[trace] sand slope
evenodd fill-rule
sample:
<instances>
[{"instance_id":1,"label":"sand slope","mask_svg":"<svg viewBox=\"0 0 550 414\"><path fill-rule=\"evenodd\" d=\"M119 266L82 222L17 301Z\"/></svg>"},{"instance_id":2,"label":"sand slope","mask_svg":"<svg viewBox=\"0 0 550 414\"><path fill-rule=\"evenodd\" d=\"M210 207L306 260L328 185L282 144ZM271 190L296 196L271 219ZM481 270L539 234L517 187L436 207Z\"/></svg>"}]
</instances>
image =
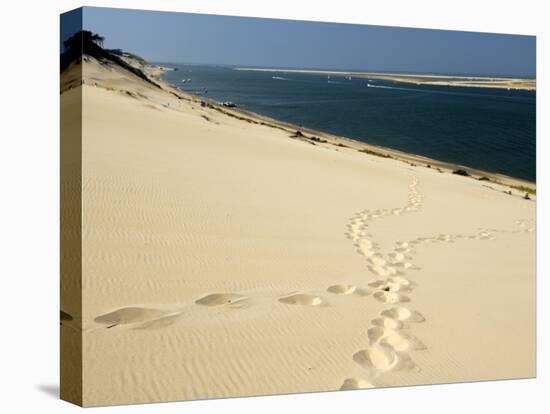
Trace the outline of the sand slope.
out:
<instances>
[{"instance_id":1,"label":"sand slope","mask_svg":"<svg viewBox=\"0 0 550 414\"><path fill-rule=\"evenodd\" d=\"M354 149L317 145L291 138L282 130L244 122L155 88L131 74L87 60L84 64L83 107L83 355L84 405L95 405L356 388L535 376L535 202L504 194L499 186L358 152Z\"/></svg>"}]
</instances>

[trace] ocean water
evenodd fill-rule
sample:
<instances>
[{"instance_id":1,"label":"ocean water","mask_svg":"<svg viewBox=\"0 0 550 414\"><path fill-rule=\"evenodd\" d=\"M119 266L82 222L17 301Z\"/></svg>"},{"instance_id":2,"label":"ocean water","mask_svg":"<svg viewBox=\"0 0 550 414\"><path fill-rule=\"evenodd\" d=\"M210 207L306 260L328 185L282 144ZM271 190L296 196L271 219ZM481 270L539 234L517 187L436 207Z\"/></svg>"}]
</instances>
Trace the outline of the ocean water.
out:
<instances>
[{"instance_id":1,"label":"ocean water","mask_svg":"<svg viewBox=\"0 0 550 414\"><path fill-rule=\"evenodd\" d=\"M162 63L179 69L164 75L165 80L190 93L199 94L218 101L232 101L241 109L258 113L275 119L361 141L439 160L528 180L536 181L536 93L527 91L416 85L389 81L333 76L328 79L326 75L240 71L224 66L178 65Z\"/></svg>"}]
</instances>

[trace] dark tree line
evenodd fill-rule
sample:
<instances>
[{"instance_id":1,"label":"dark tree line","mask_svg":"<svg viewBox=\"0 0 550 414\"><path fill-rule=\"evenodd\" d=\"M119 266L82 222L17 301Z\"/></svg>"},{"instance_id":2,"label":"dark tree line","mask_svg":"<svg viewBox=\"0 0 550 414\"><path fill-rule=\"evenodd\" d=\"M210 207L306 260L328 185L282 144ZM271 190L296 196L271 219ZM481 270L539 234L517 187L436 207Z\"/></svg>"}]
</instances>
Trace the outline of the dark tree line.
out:
<instances>
[{"instance_id":1,"label":"dark tree line","mask_svg":"<svg viewBox=\"0 0 550 414\"><path fill-rule=\"evenodd\" d=\"M78 32L63 42L64 50L61 55L60 64L61 73L74 62L80 62L84 54L93 57L103 63L114 63L133 73L144 80L156 86L158 86L155 82L151 81L142 71L126 63L120 56L123 52L119 49L115 49L111 51L103 48L104 37L86 30Z\"/></svg>"}]
</instances>

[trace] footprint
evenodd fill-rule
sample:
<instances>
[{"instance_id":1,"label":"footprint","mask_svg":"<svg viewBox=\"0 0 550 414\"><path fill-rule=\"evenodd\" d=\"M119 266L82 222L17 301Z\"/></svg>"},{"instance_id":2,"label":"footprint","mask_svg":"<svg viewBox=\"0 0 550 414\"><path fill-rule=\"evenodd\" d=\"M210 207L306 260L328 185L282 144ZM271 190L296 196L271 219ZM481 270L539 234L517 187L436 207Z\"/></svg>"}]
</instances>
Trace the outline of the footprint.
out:
<instances>
[{"instance_id":1,"label":"footprint","mask_svg":"<svg viewBox=\"0 0 550 414\"><path fill-rule=\"evenodd\" d=\"M363 367L369 370L384 371L389 371L397 364L398 358L397 354L390 348L386 346L371 346L359 351L353 355L354 361Z\"/></svg>"},{"instance_id":2,"label":"footprint","mask_svg":"<svg viewBox=\"0 0 550 414\"><path fill-rule=\"evenodd\" d=\"M340 390L351 390L362 389L375 388L376 386L372 384L372 383L362 378L356 377L352 377L354 378L350 378L346 379L340 388Z\"/></svg>"},{"instance_id":3,"label":"footprint","mask_svg":"<svg viewBox=\"0 0 550 414\"><path fill-rule=\"evenodd\" d=\"M373 296L380 302L392 304L409 302L410 298L397 292L391 291L386 291L382 291L374 292Z\"/></svg>"},{"instance_id":4,"label":"footprint","mask_svg":"<svg viewBox=\"0 0 550 414\"><path fill-rule=\"evenodd\" d=\"M409 280L404 277L400 276L391 276L393 277L389 277L388 280L393 283L399 284L403 286L413 287L415 283Z\"/></svg>"},{"instance_id":5,"label":"footprint","mask_svg":"<svg viewBox=\"0 0 550 414\"><path fill-rule=\"evenodd\" d=\"M427 349L424 343L414 336L407 333L402 332L388 331L381 341L381 344L386 345L392 347L395 351L400 352L411 350L423 350Z\"/></svg>"},{"instance_id":6,"label":"footprint","mask_svg":"<svg viewBox=\"0 0 550 414\"><path fill-rule=\"evenodd\" d=\"M339 284L341 285L334 285L330 286L327 290L328 292L340 295L347 295L355 293L357 289L357 287L353 285Z\"/></svg>"},{"instance_id":7,"label":"footprint","mask_svg":"<svg viewBox=\"0 0 550 414\"><path fill-rule=\"evenodd\" d=\"M404 262L406 259L406 257L404 253L400 252L389 253L388 256L389 258L391 263L395 263L393 264Z\"/></svg>"},{"instance_id":8,"label":"footprint","mask_svg":"<svg viewBox=\"0 0 550 414\"><path fill-rule=\"evenodd\" d=\"M381 255L377 254L370 257L366 260L374 266L378 266L382 267L382 266L386 265L386 261Z\"/></svg>"},{"instance_id":9,"label":"footprint","mask_svg":"<svg viewBox=\"0 0 550 414\"><path fill-rule=\"evenodd\" d=\"M370 322L377 327L380 327L392 329L396 330L404 328L405 325L404 325L403 321L398 320L386 317L382 317L380 318L376 318Z\"/></svg>"},{"instance_id":10,"label":"footprint","mask_svg":"<svg viewBox=\"0 0 550 414\"><path fill-rule=\"evenodd\" d=\"M372 266L368 266L368 269L372 272L378 276L385 277L397 274L397 270L394 268L389 266L373 265Z\"/></svg>"},{"instance_id":11,"label":"footprint","mask_svg":"<svg viewBox=\"0 0 550 414\"><path fill-rule=\"evenodd\" d=\"M130 325L148 322L159 319L166 315L167 312L152 308L138 307L124 307L99 316L93 320L97 323L108 325L107 327L111 328L118 325Z\"/></svg>"},{"instance_id":12,"label":"footprint","mask_svg":"<svg viewBox=\"0 0 550 414\"><path fill-rule=\"evenodd\" d=\"M371 346L375 344L380 341L381 337L382 339L387 331L388 330L382 327L374 327L369 329L368 328L367 334L369 341L369 342Z\"/></svg>"},{"instance_id":13,"label":"footprint","mask_svg":"<svg viewBox=\"0 0 550 414\"><path fill-rule=\"evenodd\" d=\"M318 306L324 304L323 300L321 297L309 294L295 293L297 294L292 294L284 297L278 298L281 303L293 305Z\"/></svg>"},{"instance_id":14,"label":"footprint","mask_svg":"<svg viewBox=\"0 0 550 414\"><path fill-rule=\"evenodd\" d=\"M215 293L203 297L195 301L196 304L206 306L215 306L228 305L238 307L242 306L249 298L246 296L234 293Z\"/></svg>"},{"instance_id":15,"label":"footprint","mask_svg":"<svg viewBox=\"0 0 550 414\"><path fill-rule=\"evenodd\" d=\"M384 310L381 314L382 316L393 319L398 321L402 321L413 322L417 323L425 321L424 316L418 312L405 307L397 306L390 309Z\"/></svg>"},{"instance_id":16,"label":"footprint","mask_svg":"<svg viewBox=\"0 0 550 414\"><path fill-rule=\"evenodd\" d=\"M378 280L374 282L369 283L369 286L381 291L390 292L408 292L411 290L408 284L400 283L394 281L395 277L391 277L386 280ZM406 279L399 277L396 278L402 279L406 280Z\"/></svg>"},{"instance_id":17,"label":"footprint","mask_svg":"<svg viewBox=\"0 0 550 414\"><path fill-rule=\"evenodd\" d=\"M405 332L398 331L391 329L380 327L373 327L368 330L368 336L371 343L371 346L377 343L388 346L399 352L403 352L409 350L424 350L427 348L419 339L412 335Z\"/></svg>"},{"instance_id":18,"label":"footprint","mask_svg":"<svg viewBox=\"0 0 550 414\"><path fill-rule=\"evenodd\" d=\"M354 354L353 358L355 362L370 372L374 374L390 371L412 370L421 371L410 357L410 356L404 353L399 353L389 346L381 344L381 345L370 346Z\"/></svg>"},{"instance_id":19,"label":"footprint","mask_svg":"<svg viewBox=\"0 0 550 414\"><path fill-rule=\"evenodd\" d=\"M416 251L411 248L407 247L399 247L394 249L394 251L398 253L407 253L411 255L417 254L416 253ZM412 242L410 243L415 243L416 245L416 242Z\"/></svg>"}]
</instances>

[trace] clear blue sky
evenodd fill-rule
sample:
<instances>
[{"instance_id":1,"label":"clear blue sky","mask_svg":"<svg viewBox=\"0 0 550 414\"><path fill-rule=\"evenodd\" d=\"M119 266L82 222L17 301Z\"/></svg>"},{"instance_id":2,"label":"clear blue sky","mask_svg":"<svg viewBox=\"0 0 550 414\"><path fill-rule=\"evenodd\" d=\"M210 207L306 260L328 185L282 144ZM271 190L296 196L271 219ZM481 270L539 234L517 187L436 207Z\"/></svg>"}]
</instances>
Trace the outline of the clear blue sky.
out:
<instances>
[{"instance_id":1,"label":"clear blue sky","mask_svg":"<svg viewBox=\"0 0 550 414\"><path fill-rule=\"evenodd\" d=\"M118 48L135 53L150 61L222 64L273 67L363 70L438 73L525 76L534 77L536 72L536 41L534 36L526 36L418 29L251 18L85 7L83 14L83 27L105 37L105 47Z\"/></svg>"}]
</instances>

